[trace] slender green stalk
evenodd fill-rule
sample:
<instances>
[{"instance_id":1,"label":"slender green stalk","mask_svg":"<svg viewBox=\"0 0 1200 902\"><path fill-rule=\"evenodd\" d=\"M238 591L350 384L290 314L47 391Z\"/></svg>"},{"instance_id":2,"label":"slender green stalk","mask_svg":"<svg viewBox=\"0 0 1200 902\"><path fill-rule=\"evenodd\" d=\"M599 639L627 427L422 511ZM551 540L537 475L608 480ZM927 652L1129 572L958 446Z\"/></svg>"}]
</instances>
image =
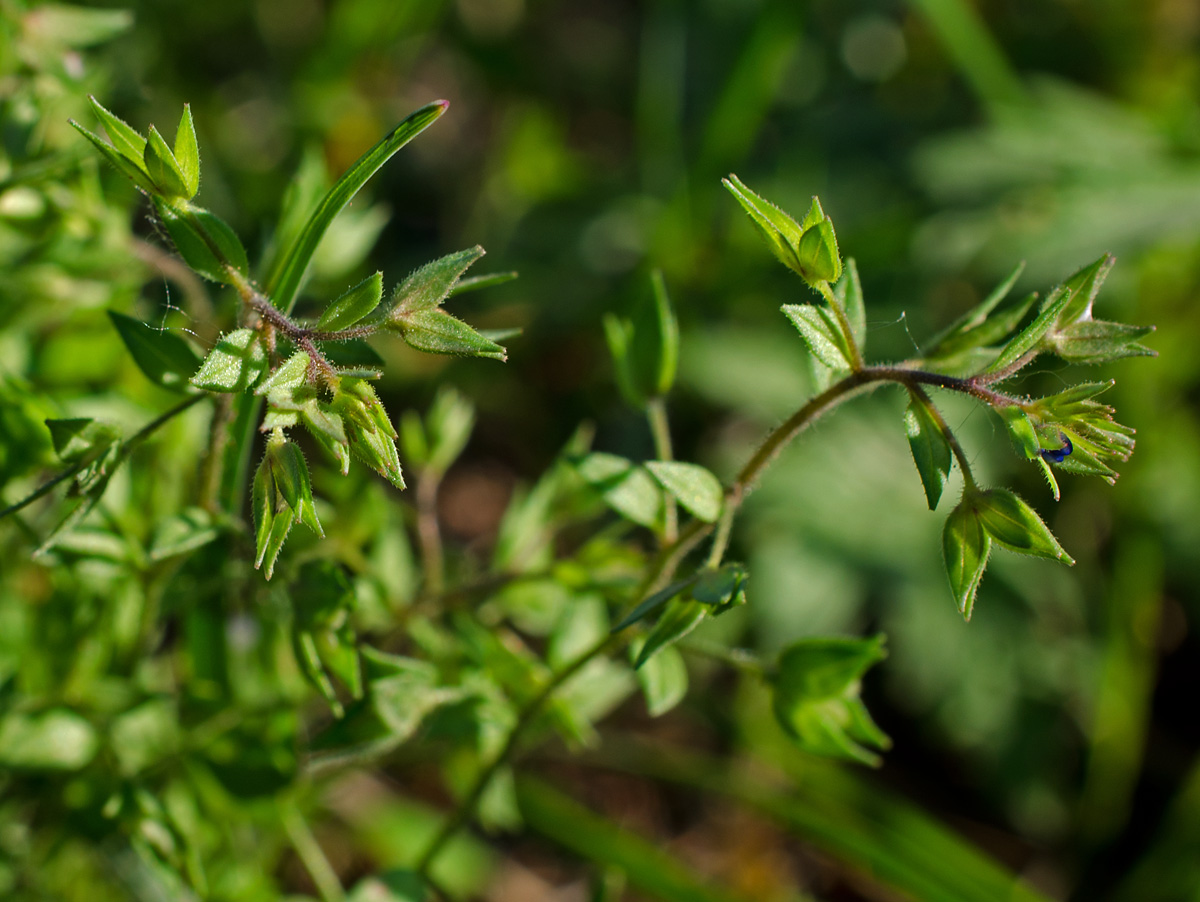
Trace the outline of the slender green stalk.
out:
<instances>
[{"instance_id":1,"label":"slender green stalk","mask_svg":"<svg viewBox=\"0 0 1200 902\"><path fill-rule=\"evenodd\" d=\"M820 292L836 315L841 333L846 337L850 354L850 367L853 372L861 371L865 365L862 354L843 306L833 294L828 282L821 282L820 287Z\"/></svg>"},{"instance_id":2,"label":"slender green stalk","mask_svg":"<svg viewBox=\"0 0 1200 902\"><path fill-rule=\"evenodd\" d=\"M432 469L427 469L420 474L417 486L417 530L425 580L423 594L429 598L441 595L444 589L444 558L437 507L437 500L441 475Z\"/></svg>"},{"instance_id":3,"label":"slender green stalk","mask_svg":"<svg viewBox=\"0 0 1200 902\"><path fill-rule=\"evenodd\" d=\"M294 848L312 879L324 902L345 902L345 892L338 877L293 801L280 802L280 817L285 830Z\"/></svg>"},{"instance_id":4,"label":"slender green stalk","mask_svg":"<svg viewBox=\"0 0 1200 902\"><path fill-rule=\"evenodd\" d=\"M939 429L949 445L963 475L965 486L970 493L979 490L973 476L969 461L957 437L949 427L940 411L936 407L925 391L918 386L911 386L910 391L924 402L925 409L937 424Z\"/></svg>"},{"instance_id":5,"label":"slender green stalk","mask_svg":"<svg viewBox=\"0 0 1200 902\"><path fill-rule=\"evenodd\" d=\"M664 397L656 396L647 401L645 410L654 442L656 459L669 462L674 460L669 424ZM678 533L678 506L673 496L666 494L664 524L664 541L668 544L674 543Z\"/></svg>"},{"instance_id":6,"label":"slender green stalk","mask_svg":"<svg viewBox=\"0 0 1200 902\"><path fill-rule=\"evenodd\" d=\"M896 366L874 366L855 371L806 402L786 421L769 434L726 490L725 505L713 549L708 561L710 567L719 564L727 545L733 517L766 468L795 437L820 416L861 391L884 382L895 382L917 391L922 384L950 389L994 403L1015 404L1013 399L978 385L971 380ZM524 734L545 703L561 686L595 659L623 642L622 633L613 633L599 640L551 678L519 711L515 723L498 754L480 771L470 789L422 855L416 866L417 873L425 876L445 845L474 815L475 810L490 781L500 769L512 759ZM635 595L634 605L642 601L669 581L684 558L712 529L712 525L694 519L680 533L676 541L663 547ZM962 449L952 440L956 455L962 455ZM966 455L959 457L960 466L966 463Z\"/></svg>"}]
</instances>

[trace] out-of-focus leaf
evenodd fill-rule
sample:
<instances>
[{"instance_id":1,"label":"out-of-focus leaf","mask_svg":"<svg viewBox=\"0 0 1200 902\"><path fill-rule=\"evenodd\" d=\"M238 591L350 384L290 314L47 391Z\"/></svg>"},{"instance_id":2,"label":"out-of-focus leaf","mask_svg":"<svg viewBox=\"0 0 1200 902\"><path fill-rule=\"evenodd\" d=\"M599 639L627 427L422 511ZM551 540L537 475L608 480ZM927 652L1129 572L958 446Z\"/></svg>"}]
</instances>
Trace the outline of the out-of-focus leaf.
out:
<instances>
[{"instance_id":1,"label":"out-of-focus leaf","mask_svg":"<svg viewBox=\"0 0 1200 902\"><path fill-rule=\"evenodd\" d=\"M699 519L711 523L720 517L724 493L719 480L709 470L694 464L669 461L649 461L645 466L654 477L682 506Z\"/></svg>"},{"instance_id":2,"label":"out-of-focus leaf","mask_svg":"<svg viewBox=\"0 0 1200 902\"><path fill-rule=\"evenodd\" d=\"M108 315L134 360L143 373L152 381L165 388L175 390L185 390L189 379L200 364L200 358L184 338L164 329L155 329L136 319L110 310Z\"/></svg>"},{"instance_id":3,"label":"out-of-focus leaf","mask_svg":"<svg viewBox=\"0 0 1200 902\"><path fill-rule=\"evenodd\" d=\"M624 458L603 452L592 452L576 462L576 470L585 481L599 492L610 507L622 516L636 523L654 529L661 528L664 509L662 490L656 481L645 469Z\"/></svg>"},{"instance_id":4,"label":"out-of-focus leaf","mask_svg":"<svg viewBox=\"0 0 1200 902\"><path fill-rule=\"evenodd\" d=\"M648 660L636 671L639 684L646 702L647 710L651 717L658 717L668 712L680 703L686 695L688 688L688 674L685 661L676 647L665 647ZM636 661L644 644L639 640L630 645L631 657Z\"/></svg>"},{"instance_id":5,"label":"out-of-focus leaf","mask_svg":"<svg viewBox=\"0 0 1200 902\"><path fill-rule=\"evenodd\" d=\"M639 669L661 651L677 642L693 630L707 614L707 608L703 603L689 599L676 599L667 605L662 614L648 635L635 661L634 668Z\"/></svg>"},{"instance_id":6,"label":"out-of-focus leaf","mask_svg":"<svg viewBox=\"0 0 1200 902\"><path fill-rule=\"evenodd\" d=\"M93 726L79 714L64 708L56 708L36 714L10 712L0 723L0 763L12 768L65 771L79 770L90 762L99 748L99 738Z\"/></svg>"}]
</instances>

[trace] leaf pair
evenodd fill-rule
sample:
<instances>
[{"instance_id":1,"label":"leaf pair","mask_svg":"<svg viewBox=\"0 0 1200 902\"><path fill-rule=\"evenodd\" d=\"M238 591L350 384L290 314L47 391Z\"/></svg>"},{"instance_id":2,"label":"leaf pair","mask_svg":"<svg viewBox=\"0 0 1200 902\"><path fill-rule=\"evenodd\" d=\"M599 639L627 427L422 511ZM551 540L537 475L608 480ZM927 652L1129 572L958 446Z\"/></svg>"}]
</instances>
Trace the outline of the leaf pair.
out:
<instances>
[{"instance_id":1,"label":"leaf pair","mask_svg":"<svg viewBox=\"0 0 1200 902\"><path fill-rule=\"evenodd\" d=\"M809 211L801 223L797 223L791 216L747 187L736 175L732 174L722 182L738 201L757 227L772 251L781 262L797 273L816 291L821 291L821 285L838 281L842 271L842 264L832 223L825 215L818 200L815 196Z\"/></svg>"},{"instance_id":2,"label":"leaf pair","mask_svg":"<svg viewBox=\"0 0 1200 902\"><path fill-rule=\"evenodd\" d=\"M633 318L628 320L609 313L604 318L605 335L614 364L617 385L626 402L638 409L645 408L649 399L665 396L673 386L678 366L679 342L678 324L670 303L662 273L656 270L651 277L652 290L649 302L640 303Z\"/></svg>"},{"instance_id":3,"label":"leaf pair","mask_svg":"<svg viewBox=\"0 0 1200 902\"><path fill-rule=\"evenodd\" d=\"M1043 522L1027 503L1006 489L967 490L961 501L947 519L942 538L945 563L952 590L959 609L965 619L970 620L977 591L990 555L992 541L1015 552L1061 561L1070 565L1074 562Z\"/></svg>"},{"instance_id":4,"label":"leaf pair","mask_svg":"<svg viewBox=\"0 0 1200 902\"><path fill-rule=\"evenodd\" d=\"M309 472L299 447L285 439L281 431L276 430L269 439L265 456L254 477L252 492L252 510L256 543L255 568L261 568L265 562L267 579L271 579L278 555L293 525L303 522L322 537L323 531L316 515Z\"/></svg>"},{"instance_id":5,"label":"leaf pair","mask_svg":"<svg viewBox=\"0 0 1200 902\"><path fill-rule=\"evenodd\" d=\"M806 751L822 756L842 758L873 766L880 764L880 757L869 749L887 750L892 742L874 722L859 696L862 677L869 668L886 657L883 634L869 639L829 638L804 639L791 645L781 653L777 666L770 677L774 692L773 704L776 718L787 733Z\"/></svg>"},{"instance_id":6,"label":"leaf pair","mask_svg":"<svg viewBox=\"0 0 1200 902\"><path fill-rule=\"evenodd\" d=\"M191 199L198 192L200 175L199 151L190 108L186 103L176 134L174 149L170 148L154 126L149 127L148 136L144 137L101 105L92 97L88 97L93 110L102 123L112 143L108 143L73 120L71 124L91 142L96 149L120 171L150 195L167 199Z\"/></svg>"},{"instance_id":7,"label":"leaf pair","mask_svg":"<svg viewBox=\"0 0 1200 902\"><path fill-rule=\"evenodd\" d=\"M416 270L397 286L388 302L377 310L375 320L382 327L397 331L410 346L426 352L491 358L503 361L507 358L505 349L441 308L461 276L472 263L484 254L483 247L476 246L438 259Z\"/></svg>"}]
</instances>

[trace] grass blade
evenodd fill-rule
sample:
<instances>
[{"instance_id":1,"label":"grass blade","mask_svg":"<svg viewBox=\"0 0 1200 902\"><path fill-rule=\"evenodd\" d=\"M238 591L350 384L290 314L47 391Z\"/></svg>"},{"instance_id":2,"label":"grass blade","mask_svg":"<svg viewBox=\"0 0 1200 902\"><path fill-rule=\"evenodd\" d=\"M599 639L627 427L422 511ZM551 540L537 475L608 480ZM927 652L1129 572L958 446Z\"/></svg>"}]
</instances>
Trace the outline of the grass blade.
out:
<instances>
[{"instance_id":1,"label":"grass blade","mask_svg":"<svg viewBox=\"0 0 1200 902\"><path fill-rule=\"evenodd\" d=\"M308 266L323 236L334 219L378 169L394 154L443 114L449 105L447 101L439 100L422 107L409 116L365 154L343 174L319 203L292 246L288 249L268 288L267 293L277 308L290 312Z\"/></svg>"}]
</instances>

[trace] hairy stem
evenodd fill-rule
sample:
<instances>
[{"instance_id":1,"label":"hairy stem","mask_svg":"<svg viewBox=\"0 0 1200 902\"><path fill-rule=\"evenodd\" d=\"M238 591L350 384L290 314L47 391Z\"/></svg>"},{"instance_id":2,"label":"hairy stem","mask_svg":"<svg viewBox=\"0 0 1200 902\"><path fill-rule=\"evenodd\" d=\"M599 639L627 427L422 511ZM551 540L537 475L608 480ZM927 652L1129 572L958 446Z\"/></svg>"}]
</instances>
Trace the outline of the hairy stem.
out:
<instances>
[{"instance_id":1,"label":"hairy stem","mask_svg":"<svg viewBox=\"0 0 1200 902\"><path fill-rule=\"evenodd\" d=\"M977 398L997 407L1019 402L970 380L898 366L872 366L856 370L805 403L792 416L768 435L726 490L724 507L708 566L718 566L727 546L733 518L768 466L791 441L820 416L861 391L885 382L900 383L911 390L923 391L919 386L928 385L953 390ZM545 702L566 682L595 659L624 642L623 633L613 633L599 640L551 678L541 690L521 707L515 723L499 753L480 771L471 787L415 865L418 873L424 877L444 846L471 818L492 777L514 756L527 728L536 718ZM675 541L662 547L634 596L634 606L668 583L687 554L713 529L712 525L695 519L682 530ZM966 478L970 479L966 458L956 439L948 438Z\"/></svg>"},{"instance_id":2,"label":"hairy stem","mask_svg":"<svg viewBox=\"0 0 1200 902\"><path fill-rule=\"evenodd\" d=\"M821 282L820 287L820 292L836 315L841 332L846 337L850 354L850 365L853 372L861 371L865 365L861 352L843 306L833 294L828 282Z\"/></svg>"}]
</instances>

